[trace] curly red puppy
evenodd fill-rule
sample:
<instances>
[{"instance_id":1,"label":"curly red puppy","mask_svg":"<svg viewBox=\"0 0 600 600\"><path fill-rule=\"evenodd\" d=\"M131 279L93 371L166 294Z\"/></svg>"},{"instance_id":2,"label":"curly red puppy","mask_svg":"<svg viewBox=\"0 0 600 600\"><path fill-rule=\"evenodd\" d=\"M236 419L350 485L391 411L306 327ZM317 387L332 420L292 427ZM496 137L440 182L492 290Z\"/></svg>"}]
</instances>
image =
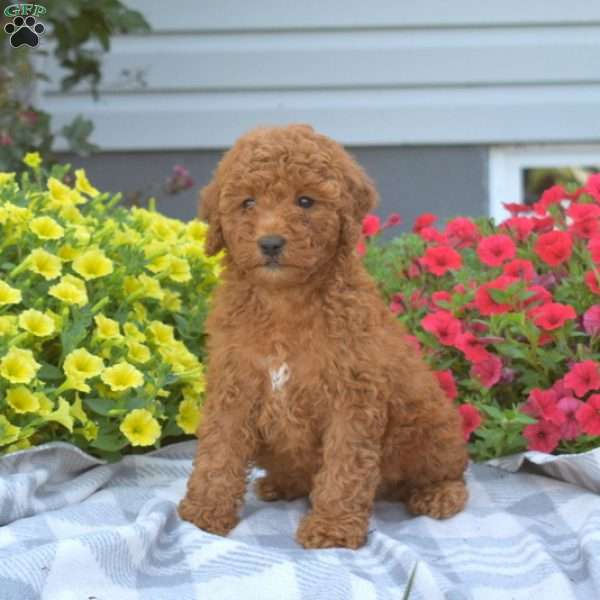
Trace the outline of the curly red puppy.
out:
<instances>
[{"instance_id":1,"label":"curly red puppy","mask_svg":"<svg viewBox=\"0 0 600 600\"><path fill-rule=\"evenodd\" d=\"M209 223L205 251L211 256L225 248L225 270L206 324L208 343L207 395L194 469L179 511L181 517L212 533L226 535L238 521L250 466L264 467L266 475L257 482L257 494L264 500L292 499L309 495L312 509L299 526L296 539L306 548L344 547L357 548L364 543L375 497L403 500L411 512L436 518L448 518L462 509L468 497L463 475L468 461L458 413L442 392L434 375L406 341L404 329L387 308L355 252L363 217L377 205L377 191L368 176L340 145L303 124L285 127L256 129L240 138L219 164L212 182L202 191L200 213Z\"/></svg>"}]
</instances>

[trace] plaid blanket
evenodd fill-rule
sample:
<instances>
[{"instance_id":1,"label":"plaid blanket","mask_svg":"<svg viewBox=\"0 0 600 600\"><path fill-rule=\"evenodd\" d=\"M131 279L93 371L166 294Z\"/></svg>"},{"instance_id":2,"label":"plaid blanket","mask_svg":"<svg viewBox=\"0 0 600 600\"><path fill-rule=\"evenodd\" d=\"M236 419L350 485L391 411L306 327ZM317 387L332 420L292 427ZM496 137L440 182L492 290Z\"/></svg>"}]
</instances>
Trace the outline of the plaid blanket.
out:
<instances>
[{"instance_id":1,"label":"plaid blanket","mask_svg":"<svg viewBox=\"0 0 600 600\"><path fill-rule=\"evenodd\" d=\"M280 600L361 600L402 598L411 570L418 565L410 599L554 598L563 600L600 598L600 450L579 456L553 457L532 453L495 461L492 465L471 465L467 474L471 497L466 511L447 521L411 517L399 503L377 502L366 546L357 551L339 549L305 551L294 542L294 531L309 501L262 503L249 490L240 525L226 539L208 534L179 519L175 510L191 470L194 442L185 442L142 456L131 456L108 466L67 444L55 443L0 458L0 600L135 600L141 599Z\"/></svg>"}]
</instances>

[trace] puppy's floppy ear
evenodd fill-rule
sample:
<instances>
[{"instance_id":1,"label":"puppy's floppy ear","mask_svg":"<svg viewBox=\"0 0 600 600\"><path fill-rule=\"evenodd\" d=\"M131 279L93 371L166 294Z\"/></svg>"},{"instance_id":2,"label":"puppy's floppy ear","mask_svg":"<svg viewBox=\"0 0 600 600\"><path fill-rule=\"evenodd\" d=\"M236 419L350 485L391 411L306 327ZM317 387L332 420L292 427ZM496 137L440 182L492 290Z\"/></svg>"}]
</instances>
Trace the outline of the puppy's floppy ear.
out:
<instances>
[{"instance_id":1,"label":"puppy's floppy ear","mask_svg":"<svg viewBox=\"0 0 600 600\"><path fill-rule=\"evenodd\" d=\"M201 190L199 197L199 217L208 223L209 227L205 241L205 253L209 256L215 255L225 247L225 243L222 230L219 212L219 199L220 189L216 181L214 180Z\"/></svg>"}]
</instances>

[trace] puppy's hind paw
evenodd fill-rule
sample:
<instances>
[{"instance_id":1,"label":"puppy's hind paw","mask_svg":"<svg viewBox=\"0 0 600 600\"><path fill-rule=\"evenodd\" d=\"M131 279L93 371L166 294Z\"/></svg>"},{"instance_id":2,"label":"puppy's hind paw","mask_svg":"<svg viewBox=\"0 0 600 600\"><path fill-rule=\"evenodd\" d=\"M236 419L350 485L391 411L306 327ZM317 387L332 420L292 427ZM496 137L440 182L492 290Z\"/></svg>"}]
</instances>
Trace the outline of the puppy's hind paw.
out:
<instances>
[{"instance_id":1,"label":"puppy's hind paw","mask_svg":"<svg viewBox=\"0 0 600 600\"><path fill-rule=\"evenodd\" d=\"M406 505L409 511L414 514L428 516L437 519L445 519L453 516L463 509L468 499L468 493L464 481L444 481L431 484L421 488L413 489L410 493L406 501Z\"/></svg>"},{"instance_id":2,"label":"puppy's hind paw","mask_svg":"<svg viewBox=\"0 0 600 600\"><path fill-rule=\"evenodd\" d=\"M182 519L191 523L203 530L217 535L224 536L228 534L237 524L239 520L238 516L234 513L227 513L217 507L212 509L208 507L200 507L189 500L189 498L184 498L180 503L177 510L179 515Z\"/></svg>"}]
</instances>

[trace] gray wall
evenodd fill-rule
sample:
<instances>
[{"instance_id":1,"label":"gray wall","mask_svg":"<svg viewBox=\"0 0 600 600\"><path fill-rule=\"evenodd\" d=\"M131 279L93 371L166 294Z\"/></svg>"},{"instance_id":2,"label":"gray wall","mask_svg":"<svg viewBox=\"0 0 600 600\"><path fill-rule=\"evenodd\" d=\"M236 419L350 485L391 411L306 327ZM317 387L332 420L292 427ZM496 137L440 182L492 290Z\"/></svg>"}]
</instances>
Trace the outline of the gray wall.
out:
<instances>
[{"instance_id":1,"label":"gray wall","mask_svg":"<svg viewBox=\"0 0 600 600\"><path fill-rule=\"evenodd\" d=\"M458 215L483 216L488 214L487 165L488 150L482 146L421 146L417 147L352 147L348 148L375 181L380 192L381 201L376 213L385 218L390 212L400 212L405 222L403 229L410 227L415 217L423 212L432 212L444 219ZM154 194L158 200L158 208L168 215L186 220L195 217L197 191L210 180L211 174L221 155L222 151L169 151L165 152L115 152L98 154L86 159L70 156L62 157L77 167L84 166L92 183L103 191L122 192L128 195L128 203L136 193L144 200ZM171 197L164 192L163 185L174 164L181 164L189 170L196 183L192 189Z\"/></svg>"}]
</instances>

